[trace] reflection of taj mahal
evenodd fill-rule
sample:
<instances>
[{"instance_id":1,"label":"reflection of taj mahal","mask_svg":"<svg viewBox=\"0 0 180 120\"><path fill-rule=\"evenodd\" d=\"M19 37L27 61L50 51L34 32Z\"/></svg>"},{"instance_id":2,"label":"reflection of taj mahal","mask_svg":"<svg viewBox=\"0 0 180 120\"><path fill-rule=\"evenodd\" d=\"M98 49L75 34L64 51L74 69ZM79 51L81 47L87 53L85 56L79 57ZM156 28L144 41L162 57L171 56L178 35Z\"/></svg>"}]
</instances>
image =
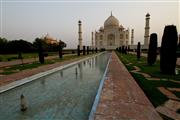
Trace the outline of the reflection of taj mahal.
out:
<instances>
[{"instance_id":1,"label":"reflection of taj mahal","mask_svg":"<svg viewBox=\"0 0 180 120\"><path fill-rule=\"evenodd\" d=\"M121 24L120 25L118 19L115 18L112 14L111 12L111 17L110 15L104 23L104 27L100 27L99 31L95 33L95 44L98 49L105 48L106 50L115 49L118 47L123 46L128 46L129 42L129 30L124 28Z\"/></svg>"}]
</instances>

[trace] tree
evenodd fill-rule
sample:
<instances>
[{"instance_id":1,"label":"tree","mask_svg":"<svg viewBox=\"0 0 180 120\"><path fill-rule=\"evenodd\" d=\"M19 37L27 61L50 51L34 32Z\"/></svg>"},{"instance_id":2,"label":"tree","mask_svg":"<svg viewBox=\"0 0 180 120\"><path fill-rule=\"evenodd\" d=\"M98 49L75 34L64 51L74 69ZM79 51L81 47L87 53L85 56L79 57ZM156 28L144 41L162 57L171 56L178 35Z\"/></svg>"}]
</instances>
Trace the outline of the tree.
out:
<instances>
[{"instance_id":1,"label":"tree","mask_svg":"<svg viewBox=\"0 0 180 120\"><path fill-rule=\"evenodd\" d=\"M78 44L77 49L77 55L80 56L80 46Z\"/></svg>"},{"instance_id":2,"label":"tree","mask_svg":"<svg viewBox=\"0 0 180 120\"><path fill-rule=\"evenodd\" d=\"M42 43L42 40L38 38L37 37L35 41L37 42L38 50L39 57L39 61L42 65L44 62L44 55Z\"/></svg>"},{"instance_id":3,"label":"tree","mask_svg":"<svg viewBox=\"0 0 180 120\"><path fill-rule=\"evenodd\" d=\"M63 55L62 51L65 46L66 48L66 45L63 41L59 40L59 58L62 58L63 56Z\"/></svg>"},{"instance_id":4,"label":"tree","mask_svg":"<svg viewBox=\"0 0 180 120\"><path fill-rule=\"evenodd\" d=\"M98 51L97 46L95 49L96 54Z\"/></svg>"},{"instance_id":5,"label":"tree","mask_svg":"<svg viewBox=\"0 0 180 120\"><path fill-rule=\"evenodd\" d=\"M149 65L153 65L155 63L157 56L157 34L156 33L152 33L150 36L150 40L148 54L148 59L147 60L149 61L147 61Z\"/></svg>"},{"instance_id":6,"label":"tree","mask_svg":"<svg viewBox=\"0 0 180 120\"><path fill-rule=\"evenodd\" d=\"M141 46L140 42L138 42L137 49L137 60L141 59L140 58Z\"/></svg>"},{"instance_id":7,"label":"tree","mask_svg":"<svg viewBox=\"0 0 180 120\"><path fill-rule=\"evenodd\" d=\"M87 56L89 53L89 46L87 46Z\"/></svg>"},{"instance_id":8,"label":"tree","mask_svg":"<svg viewBox=\"0 0 180 120\"><path fill-rule=\"evenodd\" d=\"M83 46L83 55L85 55L85 46Z\"/></svg>"},{"instance_id":9,"label":"tree","mask_svg":"<svg viewBox=\"0 0 180 120\"><path fill-rule=\"evenodd\" d=\"M167 25L169 26L165 26L165 27L162 39L160 53L160 68L162 73L167 74L175 74L175 70L177 57L176 53L177 47L177 41L178 39L176 26L172 25Z\"/></svg>"},{"instance_id":10,"label":"tree","mask_svg":"<svg viewBox=\"0 0 180 120\"><path fill-rule=\"evenodd\" d=\"M7 43L8 43L7 39L3 38L0 37L0 53L6 53L7 52L6 47Z\"/></svg>"},{"instance_id":11,"label":"tree","mask_svg":"<svg viewBox=\"0 0 180 120\"><path fill-rule=\"evenodd\" d=\"M122 50L121 50L124 55L125 47L125 46L122 46Z\"/></svg>"}]
</instances>

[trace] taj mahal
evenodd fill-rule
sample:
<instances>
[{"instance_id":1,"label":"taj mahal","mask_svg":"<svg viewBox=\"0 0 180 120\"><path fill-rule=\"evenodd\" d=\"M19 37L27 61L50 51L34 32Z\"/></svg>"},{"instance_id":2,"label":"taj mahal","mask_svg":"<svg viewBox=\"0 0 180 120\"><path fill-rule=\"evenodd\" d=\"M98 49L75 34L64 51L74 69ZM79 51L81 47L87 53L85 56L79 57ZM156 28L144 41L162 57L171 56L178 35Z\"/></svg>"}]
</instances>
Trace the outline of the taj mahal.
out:
<instances>
[{"instance_id":1,"label":"taj mahal","mask_svg":"<svg viewBox=\"0 0 180 120\"><path fill-rule=\"evenodd\" d=\"M132 50L133 50L137 49L137 45L134 44L134 29L129 30L129 28L124 28L122 24L120 24L119 20L114 16L113 15L111 11L111 15L105 20L104 25L105 26L101 26L98 31L92 32L91 49L96 48L100 50L102 49L109 50L114 50L117 48L124 46L124 47L128 47ZM144 44L141 44L141 49L147 50L149 46L150 28L150 15L148 12L145 16L145 25L144 40ZM82 35L82 21L79 20L78 23L79 28L78 33L78 39L79 43L78 44L81 50L83 47L82 40L83 42ZM95 36L95 41L94 39Z\"/></svg>"},{"instance_id":2,"label":"taj mahal","mask_svg":"<svg viewBox=\"0 0 180 120\"><path fill-rule=\"evenodd\" d=\"M114 16L113 16L111 12L111 15L105 20L104 25L105 26L100 27L98 32L97 30L95 33L95 45L98 49L102 49L103 48L107 50L110 50L115 49L120 46L128 46L129 44L129 29L125 29L122 24L120 24L119 20Z\"/></svg>"}]
</instances>

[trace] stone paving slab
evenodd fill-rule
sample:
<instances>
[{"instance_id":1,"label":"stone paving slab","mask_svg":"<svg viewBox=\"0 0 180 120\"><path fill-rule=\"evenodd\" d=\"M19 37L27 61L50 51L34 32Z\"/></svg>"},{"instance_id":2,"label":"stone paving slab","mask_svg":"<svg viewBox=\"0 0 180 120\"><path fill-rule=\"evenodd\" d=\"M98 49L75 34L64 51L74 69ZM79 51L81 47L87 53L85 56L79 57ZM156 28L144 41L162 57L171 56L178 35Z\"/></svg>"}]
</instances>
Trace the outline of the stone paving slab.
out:
<instances>
[{"instance_id":1,"label":"stone paving slab","mask_svg":"<svg viewBox=\"0 0 180 120\"><path fill-rule=\"evenodd\" d=\"M107 79L105 80L103 88L101 93L100 100L95 113L94 118L96 120L162 120L162 119L156 111L153 106L145 95L144 93L138 85L125 67L114 52L113 51L110 63L108 69Z\"/></svg>"},{"instance_id":2,"label":"stone paving slab","mask_svg":"<svg viewBox=\"0 0 180 120\"><path fill-rule=\"evenodd\" d=\"M180 120L180 115L168 108L166 107L160 106L156 108L157 111L173 119L174 120Z\"/></svg>"},{"instance_id":3,"label":"stone paving slab","mask_svg":"<svg viewBox=\"0 0 180 120\"><path fill-rule=\"evenodd\" d=\"M161 92L162 93L168 97L169 99L180 100L179 98L170 91L163 87L158 87L158 88Z\"/></svg>"}]
</instances>

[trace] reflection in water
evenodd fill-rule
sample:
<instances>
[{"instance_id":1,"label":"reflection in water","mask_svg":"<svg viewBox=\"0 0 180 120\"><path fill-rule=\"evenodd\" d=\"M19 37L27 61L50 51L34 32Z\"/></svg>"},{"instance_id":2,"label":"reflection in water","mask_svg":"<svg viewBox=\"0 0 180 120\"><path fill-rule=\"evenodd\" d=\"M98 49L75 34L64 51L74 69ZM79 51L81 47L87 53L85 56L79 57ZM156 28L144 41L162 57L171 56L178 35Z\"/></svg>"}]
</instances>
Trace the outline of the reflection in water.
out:
<instances>
[{"instance_id":1,"label":"reflection in water","mask_svg":"<svg viewBox=\"0 0 180 120\"><path fill-rule=\"evenodd\" d=\"M95 57L95 66L97 66L97 57Z\"/></svg>"},{"instance_id":2,"label":"reflection in water","mask_svg":"<svg viewBox=\"0 0 180 120\"><path fill-rule=\"evenodd\" d=\"M86 66L86 61L82 62L84 63L84 66Z\"/></svg>"},{"instance_id":3,"label":"reflection in water","mask_svg":"<svg viewBox=\"0 0 180 120\"><path fill-rule=\"evenodd\" d=\"M91 60L89 60L89 65L91 69Z\"/></svg>"},{"instance_id":4,"label":"reflection in water","mask_svg":"<svg viewBox=\"0 0 180 120\"><path fill-rule=\"evenodd\" d=\"M78 68L76 66L75 71L76 79L77 81L78 73Z\"/></svg>"},{"instance_id":5,"label":"reflection in water","mask_svg":"<svg viewBox=\"0 0 180 120\"><path fill-rule=\"evenodd\" d=\"M82 63L79 63L78 66L79 68L80 80L84 79L83 78L83 74Z\"/></svg>"},{"instance_id":6,"label":"reflection in water","mask_svg":"<svg viewBox=\"0 0 180 120\"><path fill-rule=\"evenodd\" d=\"M63 78L63 70L60 71L61 78Z\"/></svg>"},{"instance_id":7,"label":"reflection in water","mask_svg":"<svg viewBox=\"0 0 180 120\"><path fill-rule=\"evenodd\" d=\"M56 120L87 120L90 111L98 89L100 80L101 80L109 58L110 54L105 53L94 58L86 60L86 62L82 62L74 65L70 67L65 68L61 70L28 83L10 90L0 94L0 120L23 120L25 119L32 120L36 119L41 120L51 120L49 119ZM20 112L20 100L19 98L22 93L28 101L28 108L26 112ZM96 66L94 67L94 63Z\"/></svg>"},{"instance_id":8,"label":"reflection in water","mask_svg":"<svg viewBox=\"0 0 180 120\"><path fill-rule=\"evenodd\" d=\"M42 77L41 81L40 79L40 84L41 84L43 89L47 88L46 87L46 82L45 77Z\"/></svg>"},{"instance_id":9,"label":"reflection in water","mask_svg":"<svg viewBox=\"0 0 180 120\"><path fill-rule=\"evenodd\" d=\"M43 80L45 79L41 80L41 83L44 87L45 83L45 80Z\"/></svg>"}]
</instances>

